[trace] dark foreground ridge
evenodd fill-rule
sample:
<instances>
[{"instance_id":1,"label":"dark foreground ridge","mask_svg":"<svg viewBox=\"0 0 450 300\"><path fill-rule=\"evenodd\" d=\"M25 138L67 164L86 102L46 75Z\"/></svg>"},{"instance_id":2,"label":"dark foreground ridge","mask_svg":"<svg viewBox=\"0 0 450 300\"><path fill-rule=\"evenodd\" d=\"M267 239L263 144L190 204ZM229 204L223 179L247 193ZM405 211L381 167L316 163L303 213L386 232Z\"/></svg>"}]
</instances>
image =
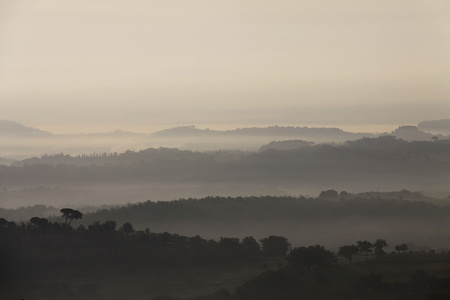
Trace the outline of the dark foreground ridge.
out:
<instances>
[{"instance_id":1,"label":"dark foreground ridge","mask_svg":"<svg viewBox=\"0 0 450 300\"><path fill-rule=\"evenodd\" d=\"M71 227L82 218L83 214L76 210L65 208L60 211L67 222L49 222L46 218L32 217L29 222L15 223L0 218L1 279L0 296L5 299L14 299L18 295L32 299L149 299L157 300L168 299L233 299L240 300L265 299L447 299L450 294L448 271L450 266L450 257L448 253L437 253L433 250L426 253L409 252L406 244L397 245L394 252L387 254L385 249L388 245L385 239L378 239L372 243L363 239L352 245L342 245L336 254L319 245L295 247L283 236L269 236L258 241L250 236L241 239L221 237L218 241L204 239L199 236L189 237L167 233L154 233L148 229L136 231L131 223L125 223L117 230L115 221L96 222L86 227L80 224L77 228ZM145 289L145 286L163 285L174 278L162 279L154 276L175 270L194 276L206 271L221 274L223 269L239 273L244 269L256 269L258 264L262 267L259 272L253 271L250 278L236 275L234 283L207 293L203 296L198 296L208 289L191 286L189 292L183 289ZM140 278L146 278L147 282L130 284L137 290L129 290L129 285L110 287L113 278ZM189 294L198 295L180 298ZM422 269L413 269L419 265Z\"/></svg>"}]
</instances>

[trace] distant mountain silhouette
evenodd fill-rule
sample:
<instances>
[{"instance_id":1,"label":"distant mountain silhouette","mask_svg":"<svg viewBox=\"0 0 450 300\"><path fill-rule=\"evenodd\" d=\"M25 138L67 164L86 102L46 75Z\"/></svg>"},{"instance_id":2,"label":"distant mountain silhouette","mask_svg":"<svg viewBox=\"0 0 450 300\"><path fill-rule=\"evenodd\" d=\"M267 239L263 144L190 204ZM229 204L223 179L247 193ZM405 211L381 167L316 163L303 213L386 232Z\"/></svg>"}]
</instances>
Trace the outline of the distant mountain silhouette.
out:
<instances>
[{"instance_id":1,"label":"distant mountain silhouette","mask_svg":"<svg viewBox=\"0 0 450 300\"><path fill-rule=\"evenodd\" d=\"M114 137L123 138L132 137L147 136L149 135L120 130L117 130L110 132L80 133L78 134L54 134L50 132L41 130L36 128L24 125L13 121L5 120L0 120L0 136L35 136L70 137Z\"/></svg>"},{"instance_id":2,"label":"distant mountain silhouette","mask_svg":"<svg viewBox=\"0 0 450 300\"><path fill-rule=\"evenodd\" d=\"M198 129L193 125L189 126L176 127L163 130L154 133L153 136L164 137L209 136L229 137L236 136L280 137L293 137L306 139L310 138L319 139L348 140L366 137L376 137L377 135L370 133L353 133L344 131L338 128L317 128L286 126L253 127L247 128L240 128L232 130L228 130L222 131L206 129Z\"/></svg>"},{"instance_id":3,"label":"distant mountain silhouette","mask_svg":"<svg viewBox=\"0 0 450 300\"><path fill-rule=\"evenodd\" d=\"M446 137L440 134L436 135L426 132L421 131L415 126L401 126L396 129L397 130L392 131L392 135L396 137L404 140L413 141L431 141L435 136L440 139L445 139Z\"/></svg>"},{"instance_id":4,"label":"distant mountain silhouette","mask_svg":"<svg viewBox=\"0 0 450 300\"><path fill-rule=\"evenodd\" d=\"M0 137L7 137L2 140L3 144L0 148L0 157L15 160L42 156L46 154L58 156L45 158L45 163L65 163L83 165L88 162L96 164L111 163L115 164L127 156L116 157L113 153L122 153L128 150L136 151L150 147L157 148L175 148L185 150L205 152L222 150L259 151L261 146L279 150L295 149L301 146L299 141L308 141L316 144L329 143L343 143L364 138L376 138L380 134L347 132L337 128L315 128L288 126L278 126L239 128L231 130L220 130L202 129L191 126L175 127L152 133L145 134L123 131L71 134L54 134L11 121L0 120ZM447 136L420 131L416 126L401 126L390 134L396 137L409 141L425 141L448 140ZM61 153L74 156L74 158L62 157ZM135 157L145 156L144 161L149 157L141 153ZM229 156L231 152L227 152L223 157ZM11 164L10 160L2 164Z\"/></svg>"},{"instance_id":5,"label":"distant mountain silhouette","mask_svg":"<svg viewBox=\"0 0 450 300\"><path fill-rule=\"evenodd\" d=\"M40 130L40 129L35 128L27 126L25 126L19 123L7 120L0 120L0 136L48 136L53 135L49 132Z\"/></svg>"},{"instance_id":6,"label":"distant mountain silhouette","mask_svg":"<svg viewBox=\"0 0 450 300\"><path fill-rule=\"evenodd\" d=\"M418 124L418 128L423 131L437 132L445 134L450 134L450 119L443 119L439 120L435 120L423 121Z\"/></svg>"}]
</instances>

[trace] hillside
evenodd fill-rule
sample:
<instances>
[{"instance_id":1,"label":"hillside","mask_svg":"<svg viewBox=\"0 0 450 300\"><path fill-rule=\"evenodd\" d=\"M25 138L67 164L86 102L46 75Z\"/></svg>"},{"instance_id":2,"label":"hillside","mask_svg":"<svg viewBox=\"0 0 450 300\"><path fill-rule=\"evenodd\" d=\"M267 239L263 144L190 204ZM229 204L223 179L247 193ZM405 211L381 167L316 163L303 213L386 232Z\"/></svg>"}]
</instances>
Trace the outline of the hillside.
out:
<instances>
[{"instance_id":1,"label":"hillside","mask_svg":"<svg viewBox=\"0 0 450 300\"><path fill-rule=\"evenodd\" d=\"M450 119L442 119L438 120L434 120L422 121L418 124L418 128L423 131L434 132L445 134L450 134Z\"/></svg>"},{"instance_id":2,"label":"hillside","mask_svg":"<svg viewBox=\"0 0 450 300\"><path fill-rule=\"evenodd\" d=\"M317 128L286 126L253 127L245 128L240 128L232 130L224 130L224 131L205 129L199 129L194 126L184 126L180 127L175 127L156 132L152 135L159 137L182 137L197 136L240 137L245 136L252 137L295 137L300 139L321 140L327 139L337 141L357 139L364 137L375 137L375 134L367 133L352 133L344 131L338 128Z\"/></svg>"},{"instance_id":3,"label":"hillside","mask_svg":"<svg viewBox=\"0 0 450 300\"><path fill-rule=\"evenodd\" d=\"M120 224L130 222L138 229L148 228L153 231L161 231L174 232L189 236L200 235L207 238L217 238L230 236L243 237L252 235L258 238L268 234L286 236L294 245L309 244L323 244L332 249L338 245L349 241L350 237L357 238L364 236L373 239L382 236L396 243L405 242L418 245L427 245L437 248L448 248L450 235L450 204L433 204L428 201L433 200L420 194L406 191L391 193L370 193L354 194L342 192L330 198L330 191L325 191L318 198L295 197L275 197L271 196L257 197L208 197L200 199L183 199L166 202L146 202L99 210L95 212L85 214L77 223L87 225L95 221L115 220ZM51 220L59 221L59 217Z\"/></svg>"},{"instance_id":4,"label":"hillside","mask_svg":"<svg viewBox=\"0 0 450 300\"><path fill-rule=\"evenodd\" d=\"M43 131L39 129L27 126L25 126L19 123L7 120L0 120L0 136L6 137L10 136L33 137L38 137L47 136L51 135L51 133L46 131Z\"/></svg>"}]
</instances>

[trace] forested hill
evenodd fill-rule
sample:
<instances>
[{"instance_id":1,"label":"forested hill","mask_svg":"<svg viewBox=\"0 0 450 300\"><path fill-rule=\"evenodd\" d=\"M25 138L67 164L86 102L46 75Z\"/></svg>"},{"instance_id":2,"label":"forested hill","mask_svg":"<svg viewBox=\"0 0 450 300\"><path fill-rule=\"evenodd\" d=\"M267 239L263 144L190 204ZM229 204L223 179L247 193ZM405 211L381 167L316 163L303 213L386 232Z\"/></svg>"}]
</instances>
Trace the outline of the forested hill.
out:
<instances>
[{"instance_id":1,"label":"forested hill","mask_svg":"<svg viewBox=\"0 0 450 300\"><path fill-rule=\"evenodd\" d=\"M331 217L339 218L351 215L360 215L376 217L385 216L433 217L450 215L450 199L438 199L426 196L419 192L411 192L406 190L391 192L366 192L353 194L345 191L327 190L321 192L318 197L265 196L255 197L213 197L181 199L170 201L161 201L155 202L149 201L118 206L109 205L100 207L92 206L83 206L79 208L85 213L84 219L107 220L112 218L122 221L131 218L138 222L150 220L210 220L241 219L245 220L254 219L259 220L282 219L288 219L292 217L307 216L312 218ZM35 205L16 209L8 209L0 208L0 217L4 217L14 221L24 221L34 217L46 217L59 215L59 209L53 206Z\"/></svg>"},{"instance_id":2,"label":"forested hill","mask_svg":"<svg viewBox=\"0 0 450 300\"><path fill-rule=\"evenodd\" d=\"M298 140L293 140L274 142L262 146L260 152L275 150L284 150L286 151L270 152L274 156L284 156L289 159L293 157L308 153L309 158L320 156L324 151L329 152L329 158L334 159L333 155L341 156L343 152L349 152L353 155L364 155L376 157L384 156L386 158L399 158L429 160L450 161L450 140L424 141L416 141L410 142L390 136L384 136L375 138L364 138L345 142L344 144L319 144ZM241 159L245 161L248 157L269 159L268 155L236 150L226 150L203 152L160 147L161 148L150 148L139 151L127 151L123 153L97 153L72 156L64 154L45 155L14 162L12 166L21 167L27 165L40 164L57 165L61 164L78 165L129 164L157 161L172 161L176 160L187 161L202 161L206 160L217 161L235 161ZM307 147L310 149L298 149Z\"/></svg>"},{"instance_id":3,"label":"forested hill","mask_svg":"<svg viewBox=\"0 0 450 300\"><path fill-rule=\"evenodd\" d=\"M22 125L22 124L16 122L5 120L0 120L0 136L6 137L13 136L19 137L42 136L50 136L53 135L49 132L40 130L40 129Z\"/></svg>"},{"instance_id":4,"label":"forested hill","mask_svg":"<svg viewBox=\"0 0 450 300\"><path fill-rule=\"evenodd\" d=\"M182 126L163 130L153 133L153 136L162 137L176 137L199 136L210 136L228 137L237 136L258 137L267 136L276 138L283 137L293 137L307 139L347 140L351 140L366 137L376 137L377 135L370 133L353 133L344 131L338 128L318 128L286 126L253 127L247 128L240 128L232 130L224 130L224 131L205 129L199 129L194 126Z\"/></svg>"},{"instance_id":5,"label":"forested hill","mask_svg":"<svg viewBox=\"0 0 450 300\"><path fill-rule=\"evenodd\" d=\"M191 236L199 235L205 238L236 237L242 238L250 235L258 238L270 235L281 235L287 237L293 245L320 244L335 247L361 238L374 239L382 237L396 243L405 243L430 246L439 249L450 249L450 205L443 199L439 205L438 199L431 199L417 192L402 191L385 193L373 192L354 194L343 191L328 190L323 192L317 197L276 197L272 196L252 197L208 197L196 199L183 199L165 202L143 202L89 212L80 208L83 214L82 219L74 220L73 226L88 225L97 222L103 223L113 220L119 225L130 222L137 229L143 230L147 228L154 232L168 232ZM44 209L55 217L48 217L50 221L64 222L57 209L49 207L30 207L14 211L0 209L0 218L19 221L14 212L20 213L22 221L26 221L25 215L36 217Z\"/></svg>"},{"instance_id":6,"label":"forested hill","mask_svg":"<svg viewBox=\"0 0 450 300\"><path fill-rule=\"evenodd\" d=\"M404 191L393 193L370 193L352 194L344 192L338 193L332 190L322 192L318 198L292 197L287 196L281 197L266 196L260 197L208 197L200 199L184 199L167 202L153 202L149 201L115 208L104 209L84 215L83 223L89 223L97 220L104 221L111 219L121 222L131 221L136 224L148 222L206 221L228 221L233 220L250 221L290 220L335 219L352 217L375 218L386 218L399 217L421 219L425 218L438 219L448 219L450 215L450 204L440 205L430 203L428 198L420 194Z\"/></svg>"},{"instance_id":7,"label":"forested hill","mask_svg":"<svg viewBox=\"0 0 450 300\"><path fill-rule=\"evenodd\" d=\"M334 190L324 191L318 198L296 197L209 197L198 199L184 199L167 202L146 202L108 209L86 214L76 223L85 225L97 221L117 220L118 224L130 222L138 228L150 228L151 230L173 232L189 236L200 235L209 238L217 238L229 236L243 237L250 235L262 237L268 234L286 236L294 245L311 244L324 244L331 247L350 241L352 238L365 236L372 239L382 236L392 241L413 243L417 245L431 245L437 248L449 248L450 229L450 204L440 205L420 200L427 198L404 190L390 195L373 193L353 195L345 192L338 193Z\"/></svg>"},{"instance_id":8,"label":"forested hill","mask_svg":"<svg viewBox=\"0 0 450 300\"><path fill-rule=\"evenodd\" d=\"M388 133L380 133L348 132L338 128L311 127L277 126L240 128L232 130L221 130L200 129L193 126L184 126L165 129L152 134L153 137L176 137L180 138L191 137L228 138L251 137L257 138L262 137L271 138L275 140L284 139L293 139L291 138L313 141L343 142L349 140L353 140L360 139L365 137L370 138L387 135ZM417 126L405 125L407 126L400 126L389 134L402 139L413 141L432 141L434 136L442 140L449 137L441 134L421 131Z\"/></svg>"},{"instance_id":9,"label":"forested hill","mask_svg":"<svg viewBox=\"0 0 450 300\"><path fill-rule=\"evenodd\" d=\"M418 128L421 130L435 132L440 132L446 134L450 134L450 119L442 119L440 120L435 120L423 121L418 124Z\"/></svg>"},{"instance_id":10,"label":"forested hill","mask_svg":"<svg viewBox=\"0 0 450 300\"><path fill-rule=\"evenodd\" d=\"M249 183L311 185L319 184L326 187L334 187L342 189L352 189L350 185L363 184L366 190L379 190L379 186L389 189L416 189L421 188L439 190L447 188L450 177L450 144L448 140L429 142L408 142L387 136L378 138L366 138L340 145L319 145L284 151L272 150L257 153L229 152L203 153L170 149L149 149L139 152L127 152L121 155L104 156L95 158L79 157L45 157L35 160L44 164L33 164L29 160L13 166L1 166L0 171L3 186L60 184L67 183L148 183L152 182L181 183L200 182L205 183ZM76 160L90 162L77 166L69 163ZM105 163L100 165L92 164L96 158ZM56 161L60 160L60 164L49 164L51 160ZM340 182L348 185L340 187Z\"/></svg>"}]
</instances>

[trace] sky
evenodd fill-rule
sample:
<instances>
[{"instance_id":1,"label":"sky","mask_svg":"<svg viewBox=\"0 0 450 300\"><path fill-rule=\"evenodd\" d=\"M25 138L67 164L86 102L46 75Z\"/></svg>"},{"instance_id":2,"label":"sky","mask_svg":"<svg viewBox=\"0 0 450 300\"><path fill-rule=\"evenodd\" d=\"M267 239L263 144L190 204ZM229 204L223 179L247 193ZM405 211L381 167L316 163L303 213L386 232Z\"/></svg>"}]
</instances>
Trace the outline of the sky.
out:
<instances>
[{"instance_id":1,"label":"sky","mask_svg":"<svg viewBox=\"0 0 450 300\"><path fill-rule=\"evenodd\" d=\"M1 0L0 5L0 119L13 121L57 133L72 133L110 131L118 129L140 132L152 132L156 129L185 125L213 128L277 125L317 126L328 125L367 128L371 126L414 125L423 120L450 118L450 2L446 0L366 0L316 1L292 0L213 0L147 0L77 0Z\"/></svg>"}]
</instances>

